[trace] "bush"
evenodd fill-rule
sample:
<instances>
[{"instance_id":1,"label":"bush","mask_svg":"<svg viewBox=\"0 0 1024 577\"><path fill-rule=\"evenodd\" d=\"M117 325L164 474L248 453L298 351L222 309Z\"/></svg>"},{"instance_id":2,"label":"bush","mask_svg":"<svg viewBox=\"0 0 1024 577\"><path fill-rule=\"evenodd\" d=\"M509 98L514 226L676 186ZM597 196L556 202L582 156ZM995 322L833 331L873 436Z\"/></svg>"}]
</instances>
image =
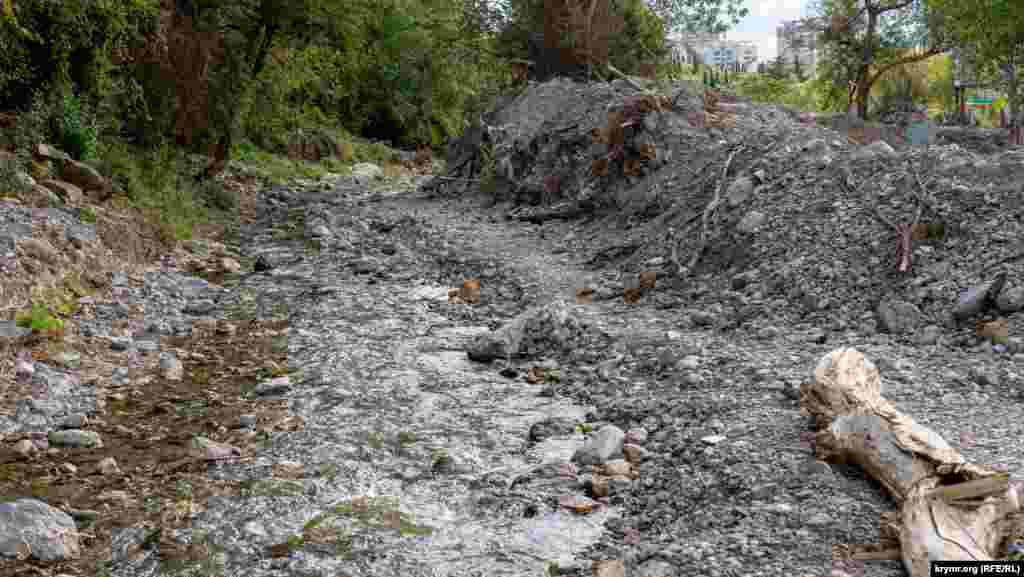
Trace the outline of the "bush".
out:
<instances>
[{"instance_id":1,"label":"bush","mask_svg":"<svg viewBox=\"0 0 1024 577\"><path fill-rule=\"evenodd\" d=\"M0 160L0 197L11 196L16 196L20 194L27 193L31 188L27 180L18 174L21 172L18 161L4 158Z\"/></svg>"},{"instance_id":2,"label":"bush","mask_svg":"<svg viewBox=\"0 0 1024 577\"><path fill-rule=\"evenodd\" d=\"M812 81L796 82L787 80L775 79L765 75L753 74L747 74L736 77L733 84L739 94L750 97L755 101L782 105L788 107L806 111L814 111L818 109Z\"/></svg>"},{"instance_id":3,"label":"bush","mask_svg":"<svg viewBox=\"0 0 1024 577\"><path fill-rule=\"evenodd\" d=\"M62 150L77 160L92 160L96 158L97 150L97 130L94 122L90 115L83 112L81 101L78 96L68 92L63 97L60 103L59 116L52 119L54 124L52 134L54 140Z\"/></svg>"},{"instance_id":4,"label":"bush","mask_svg":"<svg viewBox=\"0 0 1024 577\"><path fill-rule=\"evenodd\" d=\"M223 212L227 212L234 211L238 206L236 195L223 186L221 182L215 179L207 179L198 185L196 191L197 196L206 200L209 206L214 209Z\"/></svg>"},{"instance_id":5,"label":"bush","mask_svg":"<svg viewBox=\"0 0 1024 577\"><path fill-rule=\"evenodd\" d=\"M15 131L15 143L19 166L22 170L29 171L31 164L32 152L37 144L49 140L51 120L55 106L55 101L52 96L48 86L42 86L35 91L29 109L19 116Z\"/></svg>"}]
</instances>

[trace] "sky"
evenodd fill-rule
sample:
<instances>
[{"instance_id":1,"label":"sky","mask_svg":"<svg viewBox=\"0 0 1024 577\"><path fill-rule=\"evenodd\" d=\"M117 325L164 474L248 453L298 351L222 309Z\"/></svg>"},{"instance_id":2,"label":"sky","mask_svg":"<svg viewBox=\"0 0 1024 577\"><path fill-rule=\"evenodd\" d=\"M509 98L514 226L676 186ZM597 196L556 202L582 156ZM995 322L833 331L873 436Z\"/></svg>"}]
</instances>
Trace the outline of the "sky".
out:
<instances>
[{"instance_id":1,"label":"sky","mask_svg":"<svg viewBox=\"0 0 1024 577\"><path fill-rule=\"evenodd\" d=\"M726 38L730 40L740 40L749 41L757 45L758 55L758 61L771 61L777 56L776 28L784 22L812 15L807 8L808 0L745 0L744 5L750 12L740 22L726 33Z\"/></svg>"}]
</instances>

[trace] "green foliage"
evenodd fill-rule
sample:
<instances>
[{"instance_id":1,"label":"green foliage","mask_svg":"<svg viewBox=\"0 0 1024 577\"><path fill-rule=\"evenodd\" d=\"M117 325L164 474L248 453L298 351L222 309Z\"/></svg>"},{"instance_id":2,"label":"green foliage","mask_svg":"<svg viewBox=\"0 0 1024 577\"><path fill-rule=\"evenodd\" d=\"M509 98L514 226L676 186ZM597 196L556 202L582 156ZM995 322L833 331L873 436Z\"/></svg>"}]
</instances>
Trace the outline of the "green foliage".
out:
<instances>
[{"instance_id":1,"label":"green foliage","mask_svg":"<svg viewBox=\"0 0 1024 577\"><path fill-rule=\"evenodd\" d=\"M217 183L195 183L192 178L195 168L195 162L188 159L183 151L166 142L151 151L133 147L121 140L112 138L100 143L98 150L97 170L109 177L116 187L124 191L133 206L143 209L152 209L159 214L163 224L173 230L177 239L189 239L192 228L197 222L205 222L209 217L211 208L222 211L233 210L235 200Z\"/></svg>"},{"instance_id":2,"label":"green foliage","mask_svg":"<svg viewBox=\"0 0 1024 577\"><path fill-rule=\"evenodd\" d=\"M94 210L89 207L84 207L79 210L78 215L81 221L88 224L95 224L97 220L97 216Z\"/></svg>"},{"instance_id":3,"label":"green foliage","mask_svg":"<svg viewBox=\"0 0 1024 577\"><path fill-rule=\"evenodd\" d=\"M652 12L643 0L612 0L612 12L621 16L624 22L624 29L609 40L609 61L622 72L635 73L641 63L661 64L668 60L670 52L666 42L666 33L664 21Z\"/></svg>"},{"instance_id":4,"label":"green foliage","mask_svg":"<svg viewBox=\"0 0 1024 577\"><path fill-rule=\"evenodd\" d=\"M16 316L16 325L30 328L33 333L39 333L62 329L63 327L63 320L54 318L48 307L40 303L34 303L31 310L19 312Z\"/></svg>"},{"instance_id":5,"label":"green foliage","mask_svg":"<svg viewBox=\"0 0 1024 577\"><path fill-rule=\"evenodd\" d=\"M975 48L979 76L982 80L991 79L1008 90L1012 107L1019 110L1024 103L1024 84L1020 78L1024 60L1024 13L1019 8L1019 3L1015 0L930 0L929 7L937 16L947 36L959 45L969 45ZM1000 74L1002 67L1010 64L1015 71L1013 84L1004 82Z\"/></svg>"},{"instance_id":6,"label":"green foliage","mask_svg":"<svg viewBox=\"0 0 1024 577\"><path fill-rule=\"evenodd\" d=\"M60 104L59 116L52 119L52 134L59 147L77 160L91 160L96 158L97 140L97 130L89 113L83 111L79 97L67 91Z\"/></svg>"},{"instance_id":7,"label":"green foliage","mask_svg":"<svg viewBox=\"0 0 1024 577\"><path fill-rule=\"evenodd\" d=\"M34 76L31 60L30 45L27 41L31 34L19 25L14 18L0 17L0 102L7 102L16 96L18 92L24 89L26 81Z\"/></svg>"},{"instance_id":8,"label":"green foliage","mask_svg":"<svg viewBox=\"0 0 1024 577\"><path fill-rule=\"evenodd\" d=\"M20 194L27 193L31 188L27 180L20 176L21 168L17 160L13 159L0 158L0 197L11 196L16 196Z\"/></svg>"},{"instance_id":9,"label":"green foliage","mask_svg":"<svg viewBox=\"0 0 1024 577\"><path fill-rule=\"evenodd\" d=\"M244 163L255 163L257 160L257 156L258 150L257 146L247 139L243 139L234 143L234 148L231 154L232 158Z\"/></svg>"},{"instance_id":10,"label":"green foliage","mask_svg":"<svg viewBox=\"0 0 1024 577\"><path fill-rule=\"evenodd\" d=\"M737 93L749 97L758 102L772 103L803 111L818 111L816 93L816 86L813 81L796 82L788 79L784 80L776 79L766 75L754 74L739 74L734 77L733 86Z\"/></svg>"},{"instance_id":11,"label":"green foliage","mask_svg":"<svg viewBox=\"0 0 1024 577\"><path fill-rule=\"evenodd\" d=\"M650 4L654 12L666 22L666 30L673 31L702 31L725 32L750 13L749 9L743 6L747 3L742 0L650 0Z\"/></svg>"},{"instance_id":12,"label":"green foliage","mask_svg":"<svg viewBox=\"0 0 1024 577\"><path fill-rule=\"evenodd\" d=\"M79 86L91 98L100 95L101 78L112 70L108 57L112 49L137 44L144 32L152 29L158 14L159 0L32 0L18 3L17 18L4 18L0 35L0 99L7 108L22 108L29 103L30 88L46 84Z\"/></svg>"},{"instance_id":13,"label":"green foliage","mask_svg":"<svg viewBox=\"0 0 1024 577\"><path fill-rule=\"evenodd\" d=\"M22 170L29 171L32 152L37 144L48 140L52 116L56 106L56 102L45 85L34 90L29 109L19 116L15 133L16 153L18 157L18 163Z\"/></svg>"}]
</instances>

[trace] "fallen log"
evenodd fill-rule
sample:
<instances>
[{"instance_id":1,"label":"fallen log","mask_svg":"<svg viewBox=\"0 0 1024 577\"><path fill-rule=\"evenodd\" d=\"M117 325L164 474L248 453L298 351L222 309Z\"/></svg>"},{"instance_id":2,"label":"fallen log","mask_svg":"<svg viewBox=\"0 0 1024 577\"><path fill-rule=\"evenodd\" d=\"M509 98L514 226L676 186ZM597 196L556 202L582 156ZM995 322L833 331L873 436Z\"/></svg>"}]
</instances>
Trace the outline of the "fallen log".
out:
<instances>
[{"instance_id":1,"label":"fallen log","mask_svg":"<svg viewBox=\"0 0 1024 577\"><path fill-rule=\"evenodd\" d=\"M882 485L899 505L899 511L883 513L880 526L880 544L865 546L839 546L848 559L862 560L899 558L911 577L928 577L931 561L990 561L1002 557L998 553L1009 535L1020 534L1024 522L1019 515L1008 516L1019 511L1024 491L1019 485L1010 483L1009 474L987 467L969 463L938 434L896 410L882 395L879 371L863 354L853 349L838 349L822 357L815 369L814 382L801 385L801 411L815 418L814 450L818 460L857 464Z\"/></svg>"}]
</instances>

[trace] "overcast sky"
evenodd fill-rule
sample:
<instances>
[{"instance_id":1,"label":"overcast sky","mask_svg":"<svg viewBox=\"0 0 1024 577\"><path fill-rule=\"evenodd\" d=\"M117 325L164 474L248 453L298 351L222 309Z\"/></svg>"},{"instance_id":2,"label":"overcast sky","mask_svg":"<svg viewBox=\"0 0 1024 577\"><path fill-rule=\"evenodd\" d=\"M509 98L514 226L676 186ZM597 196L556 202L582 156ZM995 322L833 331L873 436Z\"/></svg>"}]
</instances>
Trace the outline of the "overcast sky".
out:
<instances>
[{"instance_id":1,"label":"overcast sky","mask_svg":"<svg viewBox=\"0 0 1024 577\"><path fill-rule=\"evenodd\" d=\"M751 41L758 46L758 61L768 61L774 59L777 55L776 28L785 21L794 20L811 15L807 9L808 0L746 0L744 4L751 12L726 34L727 39Z\"/></svg>"}]
</instances>

